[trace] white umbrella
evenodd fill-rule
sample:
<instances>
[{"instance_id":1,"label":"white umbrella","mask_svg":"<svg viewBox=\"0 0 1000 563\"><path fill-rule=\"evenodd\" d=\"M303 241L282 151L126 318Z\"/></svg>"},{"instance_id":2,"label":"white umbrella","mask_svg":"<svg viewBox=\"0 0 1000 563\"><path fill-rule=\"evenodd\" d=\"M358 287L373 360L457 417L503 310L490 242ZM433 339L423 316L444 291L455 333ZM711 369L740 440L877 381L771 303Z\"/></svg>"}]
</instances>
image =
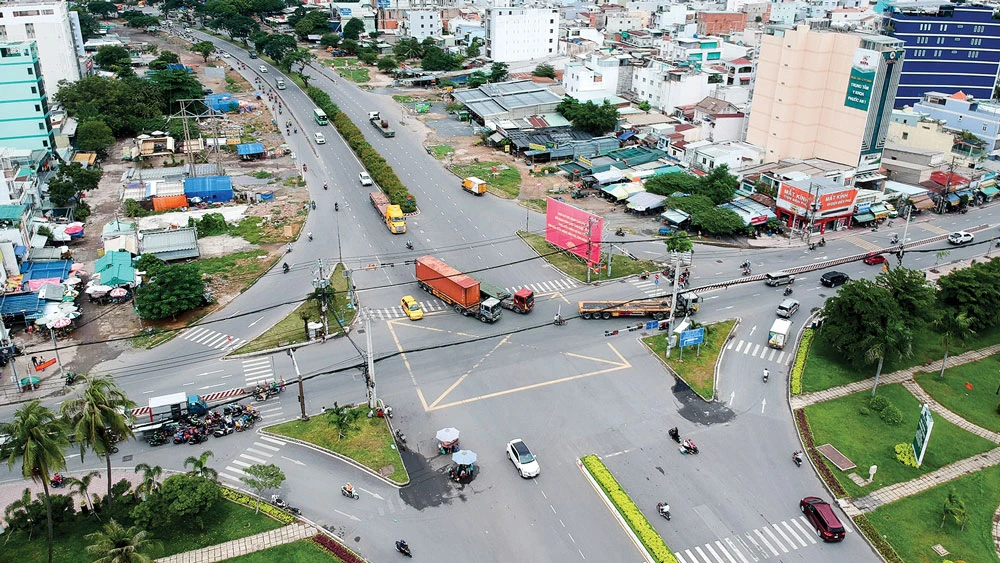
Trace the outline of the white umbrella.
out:
<instances>
[{"instance_id":1,"label":"white umbrella","mask_svg":"<svg viewBox=\"0 0 1000 563\"><path fill-rule=\"evenodd\" d=\"M63 328L70 326L72 321L67 318L58 318L53 321L49 326L56 329Z\"/></svg>"},{"instance_id":2,"label":"white umbrella","mask_svg":"<svg viewBox=\"0 0 1000 563\"><path fill-rule=\"evenodd\" d=\"M110 292L113 288L109 286L103 285L94 285L86 288L85 292L89 294Z\"/></svg>"}]
</instances>

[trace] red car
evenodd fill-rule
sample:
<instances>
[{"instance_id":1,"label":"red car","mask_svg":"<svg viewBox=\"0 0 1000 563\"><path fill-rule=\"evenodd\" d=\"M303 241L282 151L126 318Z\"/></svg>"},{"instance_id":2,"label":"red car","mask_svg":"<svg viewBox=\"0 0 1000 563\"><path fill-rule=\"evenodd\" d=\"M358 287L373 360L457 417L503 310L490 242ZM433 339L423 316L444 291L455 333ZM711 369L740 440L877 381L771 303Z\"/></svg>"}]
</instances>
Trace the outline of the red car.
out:
<instances>
[{"instance_id":1,"label":"red car","mask_svg":"<svg viewBox=\"0 0 1000 563\"><path fill-rule=\"evenodd\" d=\"M838 542L843 540L846 535L846 531L830 505L818 497L805 497L800 502L800 509L816 530L819 537L826 542Z\"/></svg>"},{"instance_id":2,"label":"red car","mask_svg":"<svg viewBox=\"0 0 1000 563\"><path fill-rule=\"evenodd\" d=\"M869 265L876 265L881 264L886 262L887 260L884 255L877 253L870 253L864 257L863 262Z\"/></svg>"}]
</instances>

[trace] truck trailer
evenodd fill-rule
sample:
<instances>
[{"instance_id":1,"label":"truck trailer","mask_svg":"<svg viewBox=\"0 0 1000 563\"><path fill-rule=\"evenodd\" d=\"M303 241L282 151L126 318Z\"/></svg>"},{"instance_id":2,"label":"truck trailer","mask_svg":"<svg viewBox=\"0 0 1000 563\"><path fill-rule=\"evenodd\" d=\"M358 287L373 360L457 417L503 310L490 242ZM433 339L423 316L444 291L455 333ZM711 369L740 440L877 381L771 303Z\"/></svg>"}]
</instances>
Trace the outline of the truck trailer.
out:
<instances>
[{"instance_id":1,"label":"truck trailer","mask_svg":"<svg viewBox=\"0 0 1000 563\"><path fill-rule=\"evenodd\" d=\"M486 296L481 292L480 283L473 278L462 273L434 257L428 255L416 259L416 278L420 287L453 307L455 311L467 316L476 316L481 322L492 323L501 318L503 307L498 299Z\"/></svg>"},{"instance_id":2,"label":"truck trailer","mask_svg":"<svg viewBox=\"0 0 1000 563\"><path fill-rule=\"evenodd\" d=\"M783 349L788 340L792 324L791 320L785 319L775 319L769 332L768 342L768 346L777 349Z\"/></svg>"},{"instance_id":3,"label":"truck trailer","mask_svg":"<svg viewBox=\"0 0 1000 563\"><path fill-rule=\"evenodd\" d=\"M406 227L405 218L399 205L392 205L387 195L380 191L370 193L370 198L373 206L383 219L385 224L391 233L396 234L402 234L406 232Z\"/></svg>"},{"instance_id":4,"label":"truck trailer","mask_svg":"<svg viewBox=\"0 0 1000 563\"><path fill-rule=\"evenodd\" d=\"M679 305L676 309L671 307L670 298L665 296L660 298L629 301L579 301L578 310L581 319L609 319L619 317L650 317L656 320L661 320L669 317L672 311L675 318L695 314L700 308L700 296L694 293L679 294L677 300Z\"/></svg>"},{"instance_id":5,"label":"truck trailer","mask_svg":"<svg viewBox=\"0 0 1000 563\"><path fill-rule=\"evenodd\" d=\"M389 138L395 136L395 132L389 125L388 121L380 117L380 113L376 111L372 112L369 112L369 122L381 133L383 137Z\"/></svg>"},{"instance_id":6,"label":"truck trailer","mask_svg":"<svg viewBox=\"0 0 1000 563\"><path fill-rule=\"evenodd\" d=\"M487 185L485 181L475 177L468 177L463 179L462 184L462 188L466 191L475 195L482 195L486 193L487 189Z\"/></svg>"}]
</instances>

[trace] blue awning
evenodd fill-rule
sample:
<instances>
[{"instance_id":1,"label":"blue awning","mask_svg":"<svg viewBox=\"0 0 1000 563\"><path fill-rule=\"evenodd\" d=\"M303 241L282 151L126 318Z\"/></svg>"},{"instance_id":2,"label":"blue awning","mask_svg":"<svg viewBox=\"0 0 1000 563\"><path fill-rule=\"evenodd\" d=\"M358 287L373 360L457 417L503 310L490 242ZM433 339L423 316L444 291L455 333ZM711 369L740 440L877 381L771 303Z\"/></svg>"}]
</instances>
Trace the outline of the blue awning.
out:
<instances>
[{"instance_id":1,"label":"blue awning","mask_svg":"<svg viewBox=\"0 0 1000 563\"><path fill-rule=\"evenodd\" d=\"M960 202L960 198L957 194L953 193L951 193L947 195L947 199L948 203L953 205L961 203Z\"/></svg>"},{"instance_id":2,"label":"blue awning","mask_svg":"<svg viewBox=\"0 0 1000 563\"><path fill-rule=\"evenodd\" d=\"M624 141L629 139L630 138L635 135L634 131L629 130L620 135L618 138L620 141Z\"/></svg>"},{"instance_id":3,"label":"blue awning","mask_svg":"<svg viewBox=\"0 0 1000 563\"><path fill-rule=\"evenodd\" d=\"M23 315L29 318L40 313L42 308L39 302L39 297L38 293L28 293L26 294L18 294L6 295L0 298L0 314L6 316Z\"/></svg>"},{"instance_id":4,"label":"blue awning","mask_svg":"<svg viewBox=\"0 0 1000 563\"><path fill-rule=\"evenodd\" d=\"M248 143L244 144L237 144L237 152L239 156L249 155L264 154L264 147L262 143Z\"/></svg>"}]
</instances>

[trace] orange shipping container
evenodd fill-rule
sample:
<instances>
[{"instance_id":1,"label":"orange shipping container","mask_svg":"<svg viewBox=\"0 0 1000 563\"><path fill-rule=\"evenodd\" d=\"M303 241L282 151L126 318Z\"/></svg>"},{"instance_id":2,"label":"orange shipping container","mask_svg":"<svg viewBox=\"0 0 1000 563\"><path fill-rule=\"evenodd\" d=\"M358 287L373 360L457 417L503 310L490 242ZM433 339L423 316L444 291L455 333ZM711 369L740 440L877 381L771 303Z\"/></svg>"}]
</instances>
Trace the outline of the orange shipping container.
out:
<instances>
[{"instance_id":1,"label":"orange shipping container","mask_svg":"<svg viewBox=\"0 0 1000 563\"><path fill-rule=\"evenodd\" d=\"M178 195L152 198L154 211L162 211L181 208L188 205L186 196L182 194Z\"/></svg>"}]
</instances>

